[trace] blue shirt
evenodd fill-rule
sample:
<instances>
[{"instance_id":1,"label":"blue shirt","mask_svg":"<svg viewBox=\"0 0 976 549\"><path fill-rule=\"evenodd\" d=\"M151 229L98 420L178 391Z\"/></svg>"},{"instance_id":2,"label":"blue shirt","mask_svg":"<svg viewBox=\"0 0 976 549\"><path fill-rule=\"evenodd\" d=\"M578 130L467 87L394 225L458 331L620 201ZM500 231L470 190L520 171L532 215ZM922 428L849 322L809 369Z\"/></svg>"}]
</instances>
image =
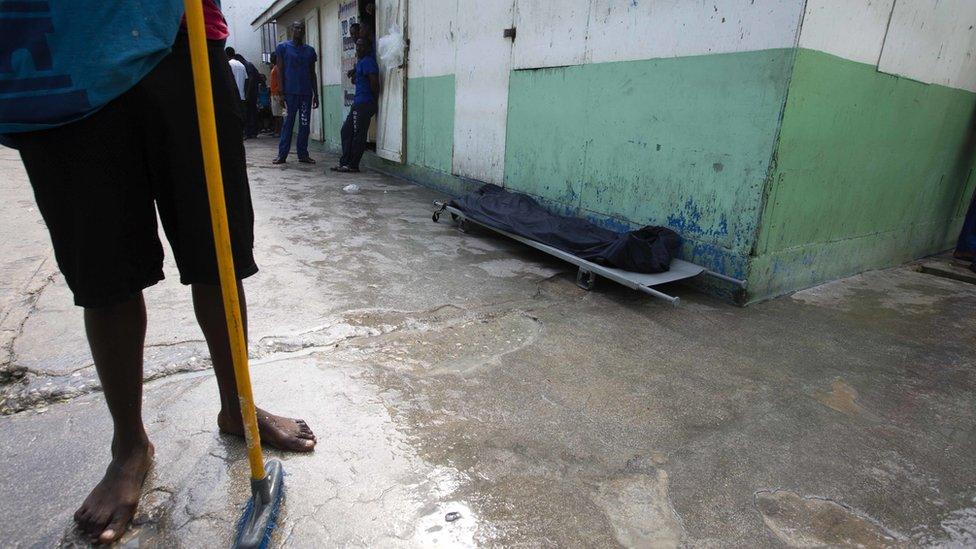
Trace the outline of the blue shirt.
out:
<instances>
[{"instance_id":1,"label":"blue shirt","mask_svg":"<svg viewBox=\"0 0 976 549\"><path fill-rule=\"evenodd\" d=\"M370 83L369 75L374 74L379 74L379 68L374 55L370 53L358 61L356 65L354 105L373 102L377 99L371 88Z\"/></svg>"},{"instance_id":2,"label":"blue shirt","mask_svg":"<svg viewBox=\"0 0 976 549\"><path fill-rule=\"evenodd\" d=\"M107 2L103 0L47 0L27 3L16 2L0 11L0 134L37 130L54 127L83 118L131 88L150 72L170 50L181 24L184 7L181 0L155 0L151 2Z\"/></svg>"},{"instance_id":3,"label":"blue shirt","mask_svg":"<svg viewBox=\"0 0 976 549\"><path fill-rule=\"evenodd\" d=\"M282 93L286 95L293 95L312 96L315 85L312 80L311 72L317 59L316 53L314 48L306 44L298 46L291 41L286 41L279 44L276 48L276 56L284 82Z\"/></svg>"}]
</instances>

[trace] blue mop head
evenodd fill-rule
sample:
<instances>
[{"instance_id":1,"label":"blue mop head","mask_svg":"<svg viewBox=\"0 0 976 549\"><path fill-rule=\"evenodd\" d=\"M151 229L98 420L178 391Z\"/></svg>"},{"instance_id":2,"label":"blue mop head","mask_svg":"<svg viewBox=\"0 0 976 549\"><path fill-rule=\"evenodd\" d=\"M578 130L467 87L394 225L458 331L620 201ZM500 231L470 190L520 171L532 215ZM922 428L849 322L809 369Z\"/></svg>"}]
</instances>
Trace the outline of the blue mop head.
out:
<instances>
[{"instance_id":1,"label":"blue mop head","mask_svg":"<svg viewBox=\"0 0 976 549\"><path fill-rule=\"evenodd\" d=\"M241 517L237 525L237 534L235 540L234 547L244 549L265 549L269 546L272 533L275 527L278 514L284 494L283 468L280 462L276 460L269 460L265 465L266 477L260 481L252 481L252 494L245 506Z\"/></svg>"}]
</instances>

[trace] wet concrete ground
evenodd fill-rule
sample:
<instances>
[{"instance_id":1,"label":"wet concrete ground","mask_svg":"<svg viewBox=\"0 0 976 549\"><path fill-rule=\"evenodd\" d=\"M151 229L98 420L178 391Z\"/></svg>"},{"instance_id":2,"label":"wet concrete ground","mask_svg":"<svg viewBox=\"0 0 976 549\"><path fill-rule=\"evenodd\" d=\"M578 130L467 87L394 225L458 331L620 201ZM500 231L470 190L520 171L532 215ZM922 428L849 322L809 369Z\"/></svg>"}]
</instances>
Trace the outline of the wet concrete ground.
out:
<instances>
[{"instance_id":1,"label":"wet concrete ground","mask_svg":"<svg viewBox=\"0 0 976 549\"><path fill-rule=\"evenodd\" d=\"M257 256L262 272L247 281L255 393L265 408L306 418L321 441L312 456L285 456L287 497L274 541L288 546L784 546L976 546L976 285L901 268L868 273L744 309L731 306L678 285L667 289L683 298L679 310L606 282L590 293L578 289L568 266L505 240L430 222L432 191L376 174L334 175L326 171L330 158L319 153L319 165L270 166L274 143L265 138L248 144L257 221ZM21 166L13 151L0 148L0 415L0 527L6 547L77 545L70 517L108 461L109 422L83 335L81 319L59 274ZM135 527L124 539L129 546L219 546L228 543L247 490L242 444L215 434L216 388L188 297L169 261L166 281L146 291L150 312L144 418L158 452ZM339 189L354 181L363 192L348 196Z\"/></svg>"}]
</instances>

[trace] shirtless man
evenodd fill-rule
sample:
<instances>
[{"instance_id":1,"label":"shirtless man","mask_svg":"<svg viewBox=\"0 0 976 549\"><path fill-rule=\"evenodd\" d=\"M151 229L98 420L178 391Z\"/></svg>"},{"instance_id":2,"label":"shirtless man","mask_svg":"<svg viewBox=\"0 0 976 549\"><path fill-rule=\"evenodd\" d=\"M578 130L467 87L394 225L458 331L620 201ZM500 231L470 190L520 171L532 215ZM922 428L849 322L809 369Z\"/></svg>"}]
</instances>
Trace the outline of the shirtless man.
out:
<instances>
[{"instance_id":1,"label":"shirtless man","mask_svg":"<svg viewBox=\"0 0 976 549\"><path fill-rule=\"evenodd\" d=\"M4 51L26 50L29 56L14 56L13 82L23 82L16 95L0 96L0 138L19 150L53 242L56 259L77 305L83 307L86 334L114 427L110 462L104 476L74 515L80 529L97 542L108 543L120 538L135 511L154 452L141 418L143 350L147 319L142 291L162 279L163 250L157 233L156 208L174 253L182 284L190 285L195 313L208 345L218 385L221 408L215 420L219 431L230 436L244 435L218 279L199 138L187 38L182 24L182 0L159 0L148 13L140 10L141 3L42 3L47 12L30 14L47 20L13 36L0 37ZM228 28L214 0L201 0L204 5L218 135L235 266L239 280L258 272L253 257L253 216L242 141L242 114L235 84L222 49ZM261 442L285 451L312 452L317 439L303 420L280 417L258 409ZM94 29L85 26L111 20L116 26ZM238 283L242 308L245 303L242 284Z\"/></svg>"}]
</instances>

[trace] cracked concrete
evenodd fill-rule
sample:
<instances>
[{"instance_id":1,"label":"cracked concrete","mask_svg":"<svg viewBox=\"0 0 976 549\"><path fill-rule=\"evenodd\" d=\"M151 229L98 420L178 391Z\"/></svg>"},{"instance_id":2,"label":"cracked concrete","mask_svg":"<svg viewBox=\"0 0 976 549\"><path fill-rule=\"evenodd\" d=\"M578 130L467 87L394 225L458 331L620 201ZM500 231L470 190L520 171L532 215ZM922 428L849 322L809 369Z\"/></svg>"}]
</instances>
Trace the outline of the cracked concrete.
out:
<instances>
[{"instance_id":1,"label":"cracked concrete","mask_svg":"<svg viewBox=\"0 0 976 549\"><path fill-rule=\"evenodd\" d=\"M590 293L578 289L567 265L503 239L430 221L433 192L377 174L325 175L326 164L270 166L274 143L262 139L249 142L260 274L248 280L252 368L258 402L277 412L305 417L321 440L314 455L284 456L287 496L273 543L291 546L805 546L968 546L976 539L976 405L976 354L971 335L976 329L976 286L903 268L867 273L742 310L679 286L669 288L684 304L677 310L609 283ZM1 229L0 256L0 463L0 528L7 546L80 546L69 518L106 464L110 425L84 339L80 316L56 267L17 155L4 148L0 152ZM144 416L158 456L126 546L189 547L227 544L247 489L242 444L215 433L216 389L188 295L168 258L165 281L146 291L149 313ZM363 188L356 196L339 191L352 180Z\"/></svg>"}]
</instances>

